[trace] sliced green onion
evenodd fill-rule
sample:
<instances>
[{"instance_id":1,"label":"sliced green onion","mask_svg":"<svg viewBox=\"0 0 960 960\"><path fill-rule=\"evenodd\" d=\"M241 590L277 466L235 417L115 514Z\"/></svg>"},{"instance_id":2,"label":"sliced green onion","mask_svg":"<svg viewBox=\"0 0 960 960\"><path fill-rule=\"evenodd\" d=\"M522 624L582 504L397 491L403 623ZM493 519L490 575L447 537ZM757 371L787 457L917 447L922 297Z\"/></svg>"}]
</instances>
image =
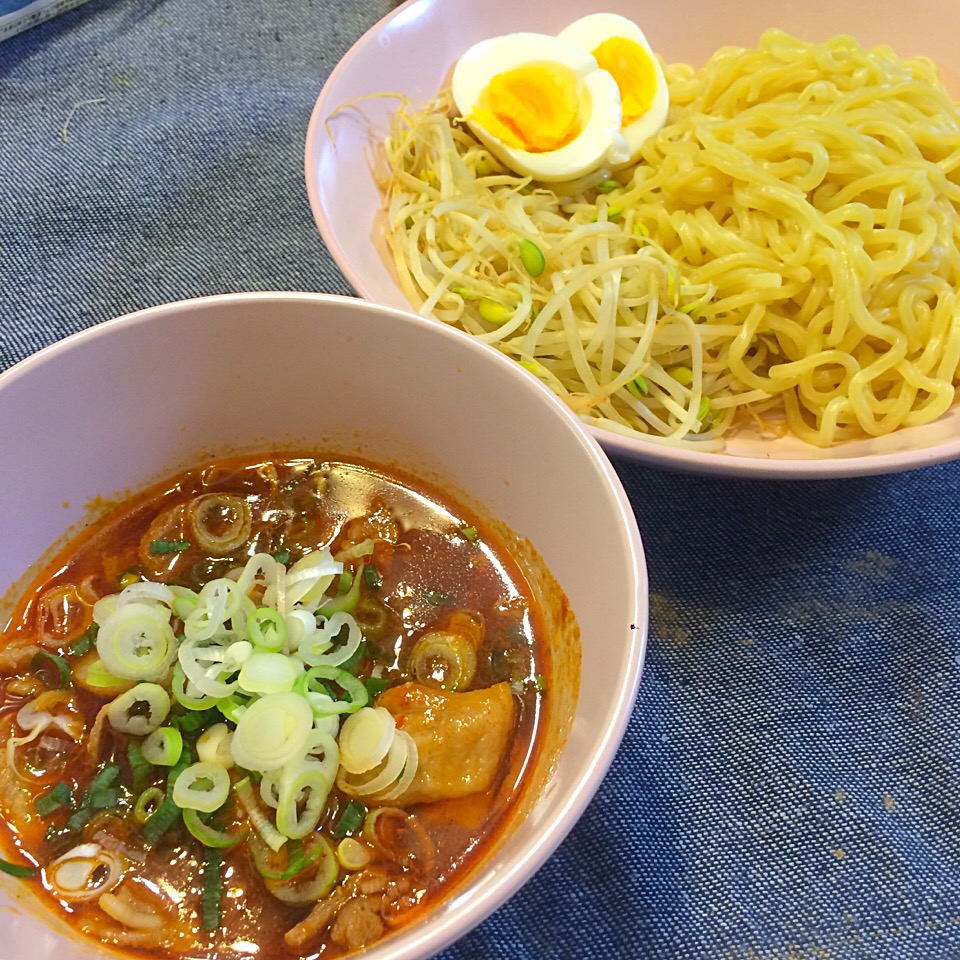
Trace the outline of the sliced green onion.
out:
<instances>
[{"instance_id":1,"label":"sliced green onion","mask_svg":"<svg viewBox=\"0 0 960 960\"><path fill-rule=\"evenodd\" d=\"M337 595L342 596L350 591L354 581L354 573L349 569L344 569L340 575L338 583Z\"/></svg>"},{"instance_id":2,"label":"sliced green onion","mask_svg":"<svg viewBox=\"0 0 960 960\"><path fill-rule=\"evenodd\" d=\"M169 767L174 766L179 760L183 751L183 738L180 730L170 726L162 726L150 733L144 740L141 748L143 757L151 764Z\"/></svg>"},{"instance_id":3,"label":"sliced green onion","mask_svg":"<svg viewBox=\"0 0 960 960\"><path fill-rule=\"evenodd\" d=\"M379 572L375 567L371 565L364 570L364 580L367 586L371 589L378 589L382 584L382 578Z\"/></svg>"},{"instance_id":4,"label":"sliced green onion","mask_svg":"<svg viewBox=\"0 0 960 960\"><path fill-rule=\"evenodd\" d=\"M128 763L130 767L133 791L138 793L145 788L152 774L152 764L144 755L140 745L132 741L128 744L127 755Z\"/></svg>"},{"instance_id":5,"label":"sliced green onion","mask_svg":"<svg viewBox=\"0 0 960 960\"><path fill-rule=\"evenodd\" d=\"M198 497L188 505L188 514L192 530L201 548L217 556L226 556L240 548L248 538L251 527L250 507L247 501L236 495L224 493L210 493Z\"/></svg>"},{"instance_id":6,"label":"sliced green onion","mask_svg":"<svg viewBox=\"0 0 960 960\"><path fill-rule=\"evenodd\" d=\"M423 636L414 646L411 656L412 669L421 684L448 690L461 690L469 686L475 677L477 666L476 649L471 641L457 633L431 632Z\"/></svg>"},{"instance_id":7,"label":"sliced green onion","mask_svg":"<svg viewBox=\"0 0 960 960\"><path fill-rule=\"evenodd\" d=\"M221 766L200 761L185 768L178 776L174 784L172 798L180 809L191 809L203 812L213 812L225 803L230 791L230 778L228 772Z\"/></svg>"},{"instance_id":8,"label":"sliced green onion","mask_svg":"<svg viewBox=\"0 0 960 960\"><path fill-rule=\"evenodd\" d=\"M134 817L139 824L143 825L158 811L166 796L164 790L158 787L150 787L143 791L139 796L134 808Z\"/></svg>"},{"instance_id":9,"label":"sliced green onion","mask_svg":"<svg viewBox=\"0 0 960 960\"><path fill-rule=\"evenodd\" d=\"M477 528L474 526L469 526L461 529L460 534L466 539L474 543L478 539L479 535Z\"/></svg>"},{"instance_id":10,"label":"sliced green onion","mask_svg":"<svg viewBox=\"0 0 960 960\"><path fill-rule=\"evenodd\" d=\"M191 545L189 540L152 540L150 544L150 552L154 555L163 555L183 552L189 549Z\"/></svg>"},{"instance_id":11,"label":"sliced green onion","mask_svg":"<svg viewBox=\"0 0 960 960\"><path fill-rule=\"evenodd\" d=\"M290 839L278 850L272 852L272 856L267 854L259 843L251 842L250 847L256 868L264 879L282 881L289 880L301 873L326 854L328 850L317 840L318 834L314 834L306 839L309 846L308 852L304 852L304 842L298 838Z\"/></svg>"},{"instance_id":12,"label":"sliced green onion","mask_svg":"<svg viewBox=\"0 0 960 960\"><path fill-rule=\"evenodd\" d=\"M337 561L342 562L360 558L371 555L374 551L376 547L376 542L371 538L367 538L338 552L336 556Z\"/></svg>"},{"instance_id":13,"label":"sliced green onion","mask_svg":"<svg viewBox=\"0 0 960 960\"><path fill-rule=\"evenodd\" d=\"M231 747L232 743L232 733L225 723L218 723L205 730L198 739L196 746L198 758L204 762L217 764L229 770L234 764L234 760Z\"/></svg>"},{"instance_id":14,"label":"sliced green onion","mask_svg":"<svg viewBox=\"0 0 960 960\"><path fill-rule=\"evenodd\" d=\"M39 651L33 656L30 666L30 672L37 676L41 674L44 668L49 664L56 668L58 680L58 689L65 689L70 685L71 669L67 661L62 657L46 651Z\"/></svg>"},{"instance_id":15,"label":"sliced green onion","mask_svg":"<svg viewBox=\"0 0 960 960\"><path fill-rule=\"evenodd\" d=\"M449 604L451 600L450 595L438 590L430 590L423 596L427 603L433 606L443 606Z\"/></svg>"},{"instance_id":16,"label":"sliced green onion","mask_svg":"<svg viewBox=\"0 0 960 960\"><path fill-rule=\"evenodd\" d=\"M119 677L137 680L159 680L164 678L177 653L177 642L169 621L170 610L160 605L134 601L117 607L105 616L97 635L97 650L106 670Z\"/></svg>"},{"instance_id":17,"label":"sliced green onion","mask_svg":"<svg viewBox=\"0 0 960 960\"><path fill-rule=\"evenodd\" d=\"M519 255L524 268L531 277L538 277L544 272L545 266L545 259L540 247L531 241L524 238L519 242Z\"/></svg>"},{"instance_id":18,"label":"sliced green onion","mask_svg":"<svg viewBox=\"0 0 960 960\"><path fill-rule=\"evenodd\" d=\"M367 692L371 702L390 685L390 679L386 677L377 677L371 676L363 679L363 683Z\"/></svg>"},{"instance_id":19,"label":"sliced green onion","mask_svg":"<svg viewBox=\"0 0 960 960\"><path fill-rule=\"evenodd\" d=\"M284 835L291 838L301 838L314 831L321 817L333 784L332 776L328 777L321 764L307 760L284 768L280 776L276 821L277 828Z\"/></svg>"},{"instance_id":20,"label":"sliced green onion","mask_svg":"<svg viewBox=\"0 0 960 960\"><path fill-rule=\"evenodd\" d=\"M194 696L192 691L187 688L193 686L187 679L182 667L178 661L174 666L172 685L172 691L174 699L189 711L206 711L217 704L216 698L204 695Z\"/></svg>"},{"instance_id":21,"label":"sliced green onion","mask_svg":"<svg viewBox=\"0 0 960 960\"><path fill-rule=\"evenodd\" d=\"M206 931L214 931L220 928L222 919L223 873L223 856L218 848L207 846L204 853L203 884L201 899L201 919L200 928Z\"/></svg>"},{"instance_id":22,"label":"sliced green onion","mask_svg":"<svg viewBox=\"0 0 960 960\"><path fill-rule=\"evenodd\" d=\"M240 717L234 733L231 747L235 762L246 769L267 772L278 769L293 759L302 756L313 725L313 714L310 704L304 697L292 692L266 694L250 704ZM318 667L314 670L330 669Z\"/></svg>"},{"instance_id":23,"label":"sliced green onion","mask_svg":"<svg viewBox=\"0 0 960 960\"><path fill-rule=\"evenodd\" d=\"M312 834L306 839L310 849L304 852L304 842L298 838L289 840L278 850L274 850L269 855L258 842L251 842L250 848L257 871L265 880L291 880L327 854L327 848L317 840L318 834Z\"/></svg>"},{"instance_id":24,"label":"sliced green onion","mask_svg":"<svg viewBox=\"0 0 960 960\"><path fill-rule=\"evenodd\" d=\"M351 575L352 579L346 592L341 591L336 598L327 598L320 606L317 612L325 616L331 615L338 612L344 612L349 613L353 611L359 601L364 567L364 562L360 562L356 574ZM350 573L345 570L341 576L341 588L343 584L343 577Z\"/></svg>"},{"instance_id":25,"label":"sliced green onion","mask_svg":"<svg viewBox=\"0 0 960 960\"><path fill-rule=\"evenodd\" d=\"M235 846L247 837L247 831L239 831L235 834L231 834L215 829L204 822L197 811L193 809L183 809L183 821L191 835L208 848L225 849Z\"/></svg>"},{"instance_id":26,"label":"sliced green onion","mask_svg":"<svg viewBox=\"0 0 960 960\"><path fill-rule=\"evenodd\" d=\"M638 376L626 384L627 390L638 399L649 394L649 387L646 380L643 376Z\"/></svg>"},{"instance_id":27,"label":"sliced green onion","mask_svg":"<svg viewBox=\"0 0 960 960\"><path fill-rule=\"evenodd\" d=\"M96 810L103 809L112 809L118 805L120 798L120 790L116 787L102 788L88 792L89 796L86 802L89 808Z\"/></svg>"},{"instance_id":28,"label":"sliced green onion","mask_svg":"<svg viewBox=\"0 0 960 960\"><path fill-rule=\"evenodd\" d=\"M329 842L322 833L312 834L311 840L318 852L311 855L311 870L301 869L297 875L287 880L280 881L265 878L266 887L275 898L289 904L306 904L316 902L331 892L336 883L339 873L337 858Z\"/></svg>"},{"instance_id":29,"label":"sliced green onion","mask_svg":"<svg viewBox=\"0 0 960 960\"><path fill-rule=\"evenodd\" d=\"M298 651L299 659L310 666L340 667L357 653L363 640L363 635L355 618L345 612L338 612L329 615L313 634L301 641ZM333 644L340 637L345 628L347 632L346 641L338 645Z\"/></svg>"},{"instance_id":30,"label":"sliced green onion","mask_svg":"<svg viewBox=\"0 0 960 960\"><path fill-rule=\"evenodd\" d=\"M89 805L81 806L68 817L65 825L70 832L79 830L91 819L96 815L96 809Z\"/></svg>"},{"instance_id":31,"label":"sliced green onion","mask_svg":"<svg viewBox=\"0 0 960 960\"><path fill-rule=\"evenodd\" d=\"M181 815L181 810L170 796L164 796L159 805L144 823L141 832L143 839L152 846L156 844L176 822Z\"/></svg>"},{"instance_id":32,"label":"sliced green onion","mask_svg":"<svg viewBox=\"0 0 960 960\"><path fill-rule=\"evenodd\" d=\"M85 632L70 645L68 649L71 655L77 656L81 656L87 653L95 644L99 626L94 622L89 626Z\"/></svg>"},{"instance_id":33,"label":"sliced green onion","mask_svg":"<svg viewBox=\"0 0 960 960\"><path fill-rule=\"evenodd\" d=\"M194 711L170 717L170 725L175 726L183 732L194 732L204 728L219 718L220 701L215 701L215 706L201 711Z\"/></svg>"},{"instance_id":34,"label":"sliced green onion","mask_svg":"<svg viewBox=\"0 0 960 960\"><path fill-rule=\"evenodd\" d=\"M151 845L155 845L172 826L180 819L181 813L180 809L173 799L172 795L176 781L181 773L191 763L191 756L189 750L184 750L179 761L168 773L166 791L162 801L159 806L148 818L144 824L141 833L145 841Z\"/></svg>"},{"instance_id":35,"label":"sliced green onion","mask_svg":"<svg viewBox=\"0 0 960 960\"><path fill-rule=\"evenodd\" d=\"M333 701L330 713L352 713L362 708L368 703L369 697L363 683L355 677L344 670L336 667L322 666L311 667L298 683L298 687L302 684L304 691L318 693L325 693L324 687L317 681L324 680L331 680L342 688L348 699Z\"/></svg>"},{"instance_id":36,"label":"sliced green onion","mask_svg":"<svg viewBox=\"0 0 960 960\"><path fill-rule=\"evenodd\" d=\"M478 308L481 318L490 323L500 325L506 322L513 316L514 310L510 307L489 298L484 298L479 303Z\"/></svg>"},{"instance_id":37,"label":"sliced green onion","mask_svg":"<svg viewBox=\"0 0 960 960\"><path fill-rule=\"evenodd\" d=\"M235 694L228 697L217 700L217 707L220 712L226 719L235 724L239 723L240 718L249 705L249 700Z\"/></svg>"},{"instance_id":38,"label":"sliced green onion","mask_svg":"<svg viewBox=\"0 0 960 960\"><path fill-rule=\"evenodd\" d=\"M36 872L36 868L25 865L14 864L0 858L0 872L18 878L25 878L33 876Z\"/></svg>"},{"instance_id":39,"label":"sliced green onion","mask_svg":"<svg viewBox=\"0 0 960 960\"><path fill-rule=\"evenodd\" d=\"M303 665L299 659L276 652L256 651L243 663L238 678L240 687L246 692L260 694L274 694L286 692L292 689L296 681L303 672Z\"/></svg>"},{"instance_id":40,"label":"sliced green onion","mask_svg":"<svg viewBox=\"0 0 960 960\"><path fill-rule=\"evenodd\" d=\"M372 770L383 762L395 738L396 726L393 716L383 707L363 707L345 719L339 732L338 743L340 754L340 763L345 771L352 774L361 774Z\"/></svg>"},{"instance_id":41,"label":"sliced green onion","mask_svg":"<svg viewBox=\"0 0 960 960\"><path fill-rule=\"evenodd\" d=\"M267 607L259 607L248 617L247 626L250 641L257 647L268 652L276 652L281 650L286 642L287 636L287 630L284 618L277 610Z\"/></svg>"},{"instance_id":42,"label":"sliced green onion","mask_svg":"<svg viewBox=\"0 0 960 960\"><path fill-rule=\"evenodd\" d=\"M285 566L290 563L291 555L290 550L286 548L281 548L275 552L274 557L277 561L279 563Z\"/></svg>"},{"instance_id":43,"label":"sliced green onion","mask_svg":"<svg viewBox=\"0 0 960 960\"><path fill-rule=\"evenodd\" d=\"M344 837L337 846L337 858L341 866L346 870L353 871L361 869L371 861L371 850L364 844L352 837Z\"/></svg>"},{"instance_id":44,"label":"sliced green onion","mask_svg":"<svg viewBox=\"0 0 960 960\"><path fill-rule=\"evenodd\" d=\"M112 727L122 733L139 736L146 736L158 728L168 716L170 709L170 699L165 689L156 683L140 683L111 702L108 707L108 718Z\"/></svg>"},{"instance_id":45,"label":"sliced green onion","mask_svg":"<svg viewBox=\"0 0 960 960\"><path fill-rule=\"evenodd\" d=\"M88 788L88 794L94 791L115 786L119 782L121 770L118 764L114 763L108 763L95 775ZM81 803L86 802L83 799Z\"/></svg>"},{"instance_id":46,"label":"sliced green onion","mask_svg":"<svg viewBox=\"0 0 960 960\"><path fill-rule=\"evenodd\" d=\"M89 666L86 673L86 682L88 686L102 689L118 688L122 689L130 684L130 680L111 673L106 669L101 659L97 657Z\"/></svg>"},{"instance_id":47,"label":"sliced green onion","mask_svg":"<svg viewBox=\"0 0 960 960\"><path fill-rule=\"evenodd\" d=\"M276 852L287 842L287 838L283 836L264 814L255 798L249 777L238 782L234 787L237 797L247 814L252 824L264 843Z\"/></svg>"},{"instance_id":48,"label":"sliced green onion","mask_svg":"<svg viewBox=\"0 0 960 960\"><path fill-rule=\"evenodd\" d=\"M43 817L48 816L62 807L73 807L73 795L72 790L68 784L60 782L47 793L36 798L34 805L39 815Z\"/></svg>"},{"instance_id":49,"label":"sliced green onion","mask_svg":"<svg viewBox=\"0 0 960 960\"><path fill-rule=\"evenodd\" d=\"M362 826L365 817L367 813L367 808L357 800L350 800L332 832L333 838L339 840L353 833Z\"/></svg>"},{"instance_id":50,"label":"sliced green onion","mask_svg":"<svg viewBox=\"0 0 960 960\"><path fill-rule=\"evenodd\" d=\"M354 618L359 626L364 637L370 639L381 639L386 633L391 624L390 612L386 605L380 601L370 596L362 596L353 613ZM339 664L346 669L352 669L355 664Z\"/></svg>"}]
</instances>

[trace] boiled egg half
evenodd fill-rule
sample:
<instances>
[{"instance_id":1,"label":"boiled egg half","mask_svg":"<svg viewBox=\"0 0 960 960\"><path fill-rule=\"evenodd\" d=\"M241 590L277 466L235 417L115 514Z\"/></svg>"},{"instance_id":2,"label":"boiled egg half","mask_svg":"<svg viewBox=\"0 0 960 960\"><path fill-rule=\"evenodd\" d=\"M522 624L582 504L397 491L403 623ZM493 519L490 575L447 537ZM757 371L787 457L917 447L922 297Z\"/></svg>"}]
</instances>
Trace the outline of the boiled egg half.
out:
<instances>
[{"instance_id":1,"label":"boiled egg half","mask_svg":"<svg viewBox=\"0 0 960 960\"><path fill-rule=\"evenodd\" d=\"M559 33L559 39L576 45L593 56L602 70L612 75L618 87L622 105L622 132L628 144L631 162L636 159L644 142L664 126L669 106L668 90L661 66L640 28L629 19L615 14L596 13L577 20Z\"/></svg>"},{"instance_id":2,"label":"boiled egg half","mask_svg":"<svg viewBox=\"0 0 960 960\"><path fill-rule=\"evenodd\" d=\"M452 94L458 110L479 140L511 170L547 183L570 180L601 168L622 164L630 158L622 127L621 93L611 73L599 68L594 56L581 46L553 36L534 33L515 33L482 41L468 50L458 61L452 79Z\"/></svg>"}]
</instances>

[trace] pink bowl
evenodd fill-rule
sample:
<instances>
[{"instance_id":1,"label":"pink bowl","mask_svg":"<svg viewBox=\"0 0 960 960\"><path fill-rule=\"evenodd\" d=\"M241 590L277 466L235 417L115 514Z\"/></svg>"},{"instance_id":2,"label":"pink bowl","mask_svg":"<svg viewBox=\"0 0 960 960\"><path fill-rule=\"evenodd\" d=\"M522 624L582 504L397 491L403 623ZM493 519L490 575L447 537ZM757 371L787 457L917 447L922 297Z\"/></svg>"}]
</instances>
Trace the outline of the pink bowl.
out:
<instances>
[{"instance_id":1,"label":"pink bowl","mask_svg":"<svg viewBox=\"0 0 960 960\"><path fill-rule=\"evenodd\" d=\"M656 51L668 62L702 63L719 47L732 44L754 46L764 30L776 27L814 42L847 32L866 45L889 44L902 56L925 55L937 61L949 88L960 94L960 4L945 0L921 0L913 4L878 4L873 0L744 0L735 4L701 0L649 3L632 0L608 0L599 6L592 0L483 0L409 0L361 37L330 75L316 103L309 126L305 155L306 186L314 216L327 246L349 282L362 297L391 306L410 309L395 280L374 221L382 203L367 160L375 143L384 137L397 100L384 94L403 94L414 100L434 97L461 53L478 40L509 32L527 30L554 34L577 18L600 9L625 15L639 23ZM669 447L590 428L607 451L654 465L705 473L790 478L863 475L899 471L960 457L960 405L932 424L900 430L890 436L848 443L822 451L791 437L776 439L742 432L730 440L724 454Z\"/></svg>"}]
</instances>

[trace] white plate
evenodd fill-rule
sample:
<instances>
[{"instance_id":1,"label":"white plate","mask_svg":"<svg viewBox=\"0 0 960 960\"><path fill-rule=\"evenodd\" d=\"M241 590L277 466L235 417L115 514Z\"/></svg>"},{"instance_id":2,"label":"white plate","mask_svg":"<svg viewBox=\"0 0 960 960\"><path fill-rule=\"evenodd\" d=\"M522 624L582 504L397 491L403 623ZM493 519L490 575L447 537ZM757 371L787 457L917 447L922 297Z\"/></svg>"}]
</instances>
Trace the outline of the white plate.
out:
<instances>
[{"instance_id":1,"label":"white plate","mask_svg":"<svg viewBox=\"0 0 960 960\"><path fill-rule=\"evenodd\" d=\"M366 158L385 133L396 101L388 97L356 98L387 93L402 93L413 99L428 99L437 93L458 57L475 41L518 29L554 33L578 17L598 9L594 0L483 0L409 0L365 34L330 74L313 111L306 143L306 185L314 215L331 254L355 290L366 299L410 310L397 285L373 222L382 204ZM728 44L755 45L763 31L774 26L810 40L822 40L839 33L851 33L864 45L888 43L902 56L927 55L940 64L947 86L960 91L960 4L944 0L927 0L912 4L878 4L873 0L806 0L802 3L753 0L732 4L695 0L643 4L633 0L605 0L599 9L621 13L640 23L654 48L667 60L702 64L716 48ZM608 452L656 465L710 474L730 474L790 478L864 475L900 471L960 457L960 407L956 407L934 424L900 431L887 437L849 443L823 451L790 437L774 439L738 432L722 454L672 448L594 428L594 434Z\"/></svg>"}]
</instances>

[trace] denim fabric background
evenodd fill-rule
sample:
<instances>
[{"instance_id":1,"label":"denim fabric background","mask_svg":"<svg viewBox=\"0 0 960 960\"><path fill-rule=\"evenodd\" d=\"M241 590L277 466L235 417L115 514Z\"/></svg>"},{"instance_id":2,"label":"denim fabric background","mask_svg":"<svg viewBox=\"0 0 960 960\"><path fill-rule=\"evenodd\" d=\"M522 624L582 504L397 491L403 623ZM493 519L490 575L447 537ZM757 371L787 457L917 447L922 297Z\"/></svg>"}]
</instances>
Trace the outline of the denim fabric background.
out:
<instances>
[{"instance_id":1,"label":"denim fabric background","mask_svg":"<svg viewBox=\"0 0 960 960\"><path fill-rule=\"evenodd\" d=\"M558 958L721 958L727 960L844 960L848 958L960 958L960 734L960 464L896 476L809 484L710 480L661 473L618 462L644 537L652 584L652 638L641 692L623 748L588 813L553 858L518 896L443 956L443 960ZM137 308L188 296L240 290L297 289L349 293L313 225L303 185L302 150L309 112L327 74L356 38L391 8L388 0L95 0L0 45L0 369L80 328Z\"/></svg>"}]
</instances>

